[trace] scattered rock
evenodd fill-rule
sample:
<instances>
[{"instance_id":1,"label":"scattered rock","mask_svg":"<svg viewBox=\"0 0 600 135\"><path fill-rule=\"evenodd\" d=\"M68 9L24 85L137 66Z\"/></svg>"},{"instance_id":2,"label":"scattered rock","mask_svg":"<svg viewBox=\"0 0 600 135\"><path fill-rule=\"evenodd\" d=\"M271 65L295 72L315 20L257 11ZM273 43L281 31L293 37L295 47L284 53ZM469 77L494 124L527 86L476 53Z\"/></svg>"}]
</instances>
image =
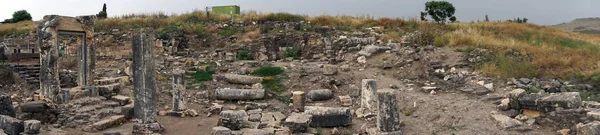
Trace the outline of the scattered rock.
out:
<instances>
[{"instance_id":1,"label":"scattered rock","mask_svg":"<svg viewBox=\"0 0 600 135\"><path fill-rule=\"evenodd\" d=\"M514 128L522 125L522 122L519 121L511 118L510 117L499 114L492 113L491 116L492 119L496 124L504 129Z\"/></svg>"},{"instance_id":2,"label":"scattered rock","mask_svg":"<svg viewBox=\"0 0 600 135\"><path fill-rule=\"evenodd\" d=\"M599 135L600 133L600 121L594 121L586 124L580 123L576 125L577 133L577 135Z\"/></svg>"},{"instance_id":3,"label":"scattered rock","mask_svg":"<svg viewBox=\"0 0 600 135\"><path fill-rule=\"evenodd\" d=\"M335 75L337 72L337 66L333 65L324 65L323 70L323 74L326 75Z\"/></svg>"},{"instance_id":4,"label":"scattered rock","mask_svg":"<svg viewBox=\"0 0 600 135\"><path fill-rule=\"evenodd\" d=\"M508 98L504 98L506 99L501 100L500 104L497 106L498 109L502 111L506 111L510 109L509 102L510 104L510 99Z\"/></svg>"},{"instance_id":5,"label":"scattered rock","mask_svg":"<svg viewBox=\"0 0 600 135\"><path fill-rule=\"evenodd\" d=\"M310 122L311 124L311 119L312 115L307 114L293 113L283 122L283 126L289 127L290 131L292 131L292 133L302 133L306 131L309 126Z\"/></svg>"}]
</instances>

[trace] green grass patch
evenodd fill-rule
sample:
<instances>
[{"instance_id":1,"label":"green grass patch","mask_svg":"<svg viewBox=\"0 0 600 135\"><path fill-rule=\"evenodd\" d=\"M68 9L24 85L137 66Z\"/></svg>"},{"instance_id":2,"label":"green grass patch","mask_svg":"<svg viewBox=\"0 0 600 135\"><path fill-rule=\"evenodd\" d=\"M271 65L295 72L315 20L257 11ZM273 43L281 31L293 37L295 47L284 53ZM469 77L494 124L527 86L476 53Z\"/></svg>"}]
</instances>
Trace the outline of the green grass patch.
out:
<instances>
[{"instance_id":1,"label":"green grass patch","mask_svg":"<svg viewBox=\"0 0 600 135\"><path fill-rule=\"evenodd\" d=\"M535 68L533 67L529 61L522 61L512 57L504 56L497 56L492 60L487 62L479 63L474 66L475 69L478 69L483 70L489 74L498 76L502 78L519 77L533 77L537 75ZM492 69L484 69L487 68L483 65L493 65Z\"/></svg>"},{"instance_id":2,"label":"green grass patch","mask_svg":"<svg viewBox=\"0 0 600 135\"><path fill-rule=\"evenodd\" d=\"M239 50L236 54L236 59L241 60L254 60L254 55L252 54L253 53L247 50Z\"/></svg>"},{"instance_id":3,"label":"green grass patch","mask_svg":"<svg viewBox=\"0 0 600 135\"><path fill-rule=\"evenodd\" d=\"M208 81L212 80L213 76L215 73L214 68L216 65L216 63L212 62L208 63L204 63L200 65L205 66L205 68L204 70L200 70L195 68L192 69L192 71L196 71L196 73L192 75L192 78L194 82L201 82Z\"/></svg>"},{"instance_id":4,"label":"green grass patch","mask_svg":"<svg viewBox=\"0 0 600 135\"><path fill-rule=\"evenodd\" d=\"M598 46L590 45L582 41L578 41L569 39L562 39L558 41L559 45L561 45L563 47L579 49L587 49L596 50L596 51L600 50L600 48Z\"/></svg>"},{"instance_id":5,"label":"green grass patch","mask_svg":"<svg viewBox=\"0 0 600 135\"><path fill-rule=\"evenodd\" d=\"M476 49L476 47L472 45L467 45L467 46L456 49L456 51L461 52L466 54L470 53Z\"/></svg>"},{"instance_id":6,"label":"green grass patch","mask_svg":"<svg viewBox=\"0 0 600 135\"><path fill-rule=\"evenodd\" d=\"M274 76L284 73L284 71L281 67L267 66L266 67L262 67L254 71L253 74L256 75L264 77L269 76Z\"/></svg>"}]
</instances>

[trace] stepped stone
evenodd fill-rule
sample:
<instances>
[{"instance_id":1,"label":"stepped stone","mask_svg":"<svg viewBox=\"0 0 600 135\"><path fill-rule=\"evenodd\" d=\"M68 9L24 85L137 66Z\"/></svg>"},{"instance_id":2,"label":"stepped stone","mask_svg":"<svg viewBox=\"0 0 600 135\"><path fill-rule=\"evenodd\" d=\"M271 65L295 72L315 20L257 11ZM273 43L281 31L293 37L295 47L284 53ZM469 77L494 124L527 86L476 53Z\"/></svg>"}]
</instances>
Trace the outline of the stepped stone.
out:
<instances>
[{"instance_id":1,"label":"stepped stone","mask_svg":"<svg viewBox=\"0 0 600 135\"><path fill-rule=\"evenodd\" d=\"M103 130L110 127L117 125L126 121L125 116L123 115L115 115L117 116L112 116L103 120L97 122L92 124L92 127L97 130Z\"/></svg>"}]
</instances>

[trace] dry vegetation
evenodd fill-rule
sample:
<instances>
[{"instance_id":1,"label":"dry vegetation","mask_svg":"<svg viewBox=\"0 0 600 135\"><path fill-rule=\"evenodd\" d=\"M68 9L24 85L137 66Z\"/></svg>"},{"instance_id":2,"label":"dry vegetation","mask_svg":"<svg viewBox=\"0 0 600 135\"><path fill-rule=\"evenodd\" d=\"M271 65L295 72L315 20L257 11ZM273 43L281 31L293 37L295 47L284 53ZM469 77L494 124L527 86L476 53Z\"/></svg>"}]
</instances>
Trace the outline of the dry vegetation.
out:
<instances>
[{"instance_id":1,"label":"dry vegetation","mask_svg":"<svg viewBox=\"0 0 600 135\"><path fill-rule=\"evenodd\" d=\"M356 17L343 15L335 16L329 16L325 15L312 17L285 13L262 13L254 11L245 12L240 15L233 16L212 13L207 16L206 12L196 11L179 15L167 15L163 13L139 14L124 15L120 17L98 20L95 25L95 31L108 31L112 29L119 29L126 30L149 27L166 33L175 27L187 34L196 34L203 37L208 33L217 33L221 35L232 35L239 36L244 41L248 41L263 33L263 29L259 27L251 27L243 29L220 29L203 25L204 22L251 21L306 21L315 26L333 26L339 30L353 31L371 27L382 27L385 34L381 39L400 41L402 36L408 32L412 32L417 30L421 33L416 42L423 45L430 44L441 46L445 45L475 48L485 48L493 51L496 55L494 60L478 64L475 68L490 75L501 77L541 77L545 76L595 78L600 79L600 36L580 34L532 24L504 22L456 23L448 25L441 25L419 21L415 19L385 18L374 18L370 16L364 16ZM37 22L30 21L13 24L0 24L0 35L12 34L34 29ZM516 58L510 54L515 51L527 59Z\"/></svg>"},{"instance_id":2,"label":"dry vegetation","mask_svg":"<svg viewBox=\"0 0 600 135\"><path fill-rule=\"evenodd\" d=\"M15 34L22 34L27 33L35 29L35 28L38 24L38 22L32 21L21 21L23 22L4 24L0 24L0 36L10 35Z\"/></svg>"},{"instance_id":3,"label":"dry vegetation","mask_svg":"<svg viewBox=\"0 0 600 135\"><path fill-rule=\"evenodd\" d=\"M532 24L524 24L505 22L484 22L480 23L458 23L450 25L456 28L434 39L442 44L454 46L471 46L493 50L497 54L495 60L483 64L479 69L486 73L503 77L549 76L568 77L591 77L600 73L600 40L600 36L575 33ZM529 60L523 60L511 57L511 50L530 58Z\"/></svg>"}]
</instances>

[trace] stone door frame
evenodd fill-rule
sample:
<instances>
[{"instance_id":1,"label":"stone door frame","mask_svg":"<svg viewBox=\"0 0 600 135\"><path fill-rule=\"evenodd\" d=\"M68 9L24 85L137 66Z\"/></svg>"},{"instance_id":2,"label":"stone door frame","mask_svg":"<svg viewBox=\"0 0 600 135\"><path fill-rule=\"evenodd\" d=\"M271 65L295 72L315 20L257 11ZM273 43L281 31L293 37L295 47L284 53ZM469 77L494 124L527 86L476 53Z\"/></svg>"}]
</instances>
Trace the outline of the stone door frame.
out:
<instances>
[{"instance_id":1,"label":"stone door frame","mask_svg":"<svg viewBox=\"0 0 600 135\"><path fill-rule=\"evenodd\" d=\"M88 16L81 16L73 17L54 15L46 15L40 23L37 29L38 40L37 43L39 47L40 57L40 83L41 95L57 103L61 103L62 99L59 95L61 92L58 69L59 49L58 50L60 44L59 39L59 35L81 35L83 39L78 51L82 58L79 63L80 65L81 63L78 80L78 87L84 88L89 85L91 85L93 77L91 73L93 72L95 65L95 57L93 44L93 25L96 17L92 15Z\"/></svg>"}]
</instances>

